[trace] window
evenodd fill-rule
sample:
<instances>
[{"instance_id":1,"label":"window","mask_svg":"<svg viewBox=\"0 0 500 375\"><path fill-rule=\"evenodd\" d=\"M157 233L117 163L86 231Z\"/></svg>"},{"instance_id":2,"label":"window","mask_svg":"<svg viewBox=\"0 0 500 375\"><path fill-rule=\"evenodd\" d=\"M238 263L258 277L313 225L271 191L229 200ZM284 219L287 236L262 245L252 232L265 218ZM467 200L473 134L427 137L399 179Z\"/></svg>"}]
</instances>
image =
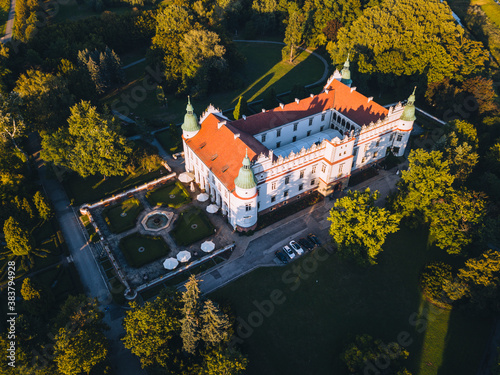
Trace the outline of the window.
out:
<instances>
[{"instance_id":1,"label":"window","mask_svg":"<svg viewBox=\"0 0 500 375\"><path fill-rule=\"evenodd\" d=\"M288 197L289 193L289 190L285 190L283 194L283 195L285 198Z\"/></svg>"},{"instance_id":2,"label":"window","mask_svg":"<svg viewBox=\"0 0 500 375\"><path fill-rule=\"evenodd\" d=\"M271 197L271 201L272 203L276 201L276 196L275 195Z\"/></svg>"},{"instance_id":3,"label":"window","mask_svg":"<svg viewBox=\"0 0 500 375\"><path fill-rule=\"evenodd\" d=\"M354 157L357 153L357 148L354 148L353 151L353 155Z\"/></svg>"},{"instance_id":4,"label":"window","mask_svg":"<svg viewBox=\"0 0 500 375\"><path fill-rule=\"evenodd\" d=\"M365 163L366 159L366 157L363 157L361 163Z\"/></svg>"},{"instance_id":5,"label":"window","mask_svg":"<svg viewBox=\"0 0 500 375\"><path fill-rule=\"evenodd\" d=\"M261 136L263 137L261 138L262 142L265 142L266 140L266 135L265 134Z\"/></svg>"},{"instance_id":6,"label":"window","mask_svg":"<svg viewBox=\"0 0 500 375\"><path fill-rule=\"evenodd\" d=\"M281 129L278 129L277 132L277 137L280 137L281 135Z\"/></svg>"},{"instance_id":7,"label":"window","mask_svg":"<svg viewBox=\"0 0 500 375\"><path fill-rule=\"evenodd\" d=\"M377 148L380 144L381 140L379 140L381 139L377 140L376 144Z\"/></svg>"},{"instance_id":8,"label":"window","mask_svg":"<svg viewBox=\"0 0 500 375\"><path fill-rule=\"evenodd\" d=\"M304 176L305 170L301 170L300 173L300 177L298 178L303 178Z\"/></svg>"},{"instance_id":9,"label":"window","mask_svg":"<svg viewBox=\"0 0 500 375\"><path fill-rule=\"evenodd\" d=\"M260 209L260 202L257 202L257 208Z\"/></svg>"},{"instance_id":10,"label":"window","mask_svg":"<svg viewBox=\"0 0 500 375\"><path fill-rule=\"evenodd\" d=\"M323 174L326 170L326 164L322 164L321 172L322 170Z\"/></svg>"},{"instance_id":11,"label":"window","mask_svg":"<svg viewBox=\"0 0 500 375\"><path fill-rule=\"evenodd\" d=\"M297 131L298 125L298 123L294 123L293 127L293 131Z\"/></svg>"},{"instance_id":12,"label":"window","mask_svg":"<svg viewBox=\"0 0 500 375\"><path fill-rule=\"evenodd\" d=\"M294 136L293 135L292 142L296 142L297 138L298 137Z\"/></svg>"},{"instance_id":13,"label":"window","mask_svg":"<svg viewBox=\"0 0 500 375\"><path fill-rule=\"evenodd\" d=\"M321 117L321 121L324 121L325 119L325 115L327 114L323 113Z\"/></svg>"},{"instance_id":14,"label":"window","mask_svg":"<svg viewBox=\"0 0 500 375\"><path fill-rule=\"evenodd\" d=\"M315 185L315 179L311 179L310 185Z\"/></svg>"},{"instance_id":15,"label":"window","mask_svg":"<svg viewBox=\"0 0 500 375\"><path fill-rule=\"evenodd\" d=\"M311 135L311 131L309 131L311 130L307 131L307 136L310 136Z\"/></svg>"},{"instance_id":16,"label":"window","mask_svg":"<svg viewBox=\"0 0 500 375\"><path fill-rule=\"evenodd\" d=\"M300 191L304 190L303 189L303 184L299 184L298 189Z\"/></svg>"},{"instance_id":17,"label":"window","mask_svg":"<svg viewBox=\"0 0 500 375\"><path fill-rule=\"evenodd\" d=\"M252 207L251 208L251 204L246 204L245 207L245 211L251 211Z\"/></svg>"},{"instance_id":18,"label":"window","mask_svg":"<svg viewBox=\"0 0 500 375\"><path fill-rule=\"evenodd\" d=\"M399 142L402 141L402 135L398 135L397 137L397 141Z\"/></svg>"},{"instance_id":19,"label":"window","mask_svg":"<svg viewBox=\"0 0 500 375\"><path fill-rule=\"evenodd\" d=\"M312 173L313 175L316 171L316 169L317 165L313 165L312 168Z\"/></svg>"},{"instance_id":20,"label":"window","mask_svg":"<svg viewBox=\"0 0 500 375\"><path fill-rule=\"evenodd\" d=\"M309 126L311 126L313 121L313 118L310 118L309 121Z\"/></svg>"},{"instance_id":21,"label":"window","mask_svg":"<svg viewBox=\"0 0 500 375\"><path fill-rule=\"evenodd\" d=\"M279 148L281 144L281 142L277 142L276 144L276 148Z\"/></svg>"},{"instance_id":22,"label":"window","mask_svg":"<svg viewBox=\"0 0 500 375\"><path fill-rule=\"evenodd\" d=\"M343 163L339 165L339 174L342 173L344 167L344 163Z\"/></svg>"},{"instance_id":23,"label":"window","mask_svg":"<svg viewBox=\"0 0 500 375\"><path fill-rule=\"evenodd\" d=\"M398 154L400 149L399 147L394 147L393 150L394 154Z\"/></svg>"},{"instance_id":24,"label":"window","mask_svg":"<svg viewBox=\"0 0 500 375\"><path fill-rule=\"evenodd\" d=\"M369 145L367 144L365 144L364 149L365 153L368 149Z\"/></svg>"},{"instance_id":25,"label":"window","mask_svg":"<svg viewBox=\"0 0 500 375\"><path fill-rule=\"evenodd\" d=\"M275 190L276 188L276 182L272 182L271 187L272 190Z\"/></svg>"},{"instance_id":26,"label":"window","mask_svg":"<svg viewBox=\"0 0 500 375\"><path fill-rule=\"evenodd\" d=\"M390 136L390 139L388 140L392 141L394 137L394 136L393 132Z\"/></svg>"},{"instance_id":27,"label":"window","mask_svg":"<svg viewBox=\"0 0 500 375\"><path fill-rule=\"evenodd\" d=\"M260 188L257 188L257 195L260 195Z\"/></svg>"},{"instance_id":28,"label":"window","mask_svg":"<svg viewBox=\"0 0 500 375\"><path fill-rule=\"evenodd\" d=\"M287 176L285 178L285 185L288 184L289 184L290 178L291 177Z\"/></svg>"},{"instance_id":29,"label":"window","mask_svg":"<svg viewBox=\"0 0 500 375\"><path fill-rule=\"evenodd\" d=\"M373 158L374 157L375 159L378 155L378 152L374 152Z\"/></svg>"},{"instance_id":30,"label":"window","mask_svg":"<svg viewBox=\"0 0 500 375\"><path fill-rule=\"evenodd\" d=\"M320 131L323 131L324 127L325 126L321 126L320 129Z\"/></svg>"}]
</instances>

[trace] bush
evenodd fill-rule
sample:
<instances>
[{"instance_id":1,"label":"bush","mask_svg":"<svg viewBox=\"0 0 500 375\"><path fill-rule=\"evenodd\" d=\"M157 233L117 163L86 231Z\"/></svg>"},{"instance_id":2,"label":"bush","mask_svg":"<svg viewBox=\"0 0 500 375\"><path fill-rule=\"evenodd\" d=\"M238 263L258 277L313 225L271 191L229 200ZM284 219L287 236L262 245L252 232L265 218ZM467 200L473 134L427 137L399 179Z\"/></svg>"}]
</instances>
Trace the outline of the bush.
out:
<instances>
[{"instance_id":1,"label":"bush","mask_svg":"<svg viewBox=\"0 0 500 375\"><path fill-rule=\"evenodd\" d=\"M420 277L420 285L423 294L428 301L441 308L450 308L449 300L444 291L444 285L447 283L452 282L453 279L451 266L442 262L432 262L424 267Z\"/></svg>"}]
</instances>

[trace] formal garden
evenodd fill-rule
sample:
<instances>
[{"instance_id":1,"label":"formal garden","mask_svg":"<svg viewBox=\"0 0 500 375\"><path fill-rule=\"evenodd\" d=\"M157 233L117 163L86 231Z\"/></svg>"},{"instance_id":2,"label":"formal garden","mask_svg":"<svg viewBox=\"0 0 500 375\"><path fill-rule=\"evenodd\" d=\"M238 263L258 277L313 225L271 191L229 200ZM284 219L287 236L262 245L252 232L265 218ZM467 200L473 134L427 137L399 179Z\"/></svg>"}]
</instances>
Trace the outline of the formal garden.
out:
<instances>
[{"instance_id":1,"label":"formal garden","mask_svg":"<svg viewBox=\"0 0 500 375\"><path fill-rule=\"evenodd\" d=\"M120 250L122 251L128 263L133 267L138 268L161 258L168 256L170 252L170 248L160 236L147 236L135 233L121 239L119 245Z\"/></svg>"},{"instance_id":2,"label":"formal garden","mask_svg":"<svg viewBox=\"0 0 500 375\"><path fill-rule=\"evenodd\" d=\"M136 198L132 197L121 202L107 207L103 210L102 214L104 217L112 233L121 233L135 227L137 218L144 208L141 202Z\"/></svg>"},{"instance_id":3,"label":"formal garden","mask_svg":"<svg viewBox=\"0 0 500 375\"><path fill-rule=\"evenodd\" d=\"M152 206L167 206L173 208L179 208L191 201L190 195L186 189L181 182L177 181L169 184L149 192L146 194L146 198L151 205Z\"/></svg>"}]
</instances>

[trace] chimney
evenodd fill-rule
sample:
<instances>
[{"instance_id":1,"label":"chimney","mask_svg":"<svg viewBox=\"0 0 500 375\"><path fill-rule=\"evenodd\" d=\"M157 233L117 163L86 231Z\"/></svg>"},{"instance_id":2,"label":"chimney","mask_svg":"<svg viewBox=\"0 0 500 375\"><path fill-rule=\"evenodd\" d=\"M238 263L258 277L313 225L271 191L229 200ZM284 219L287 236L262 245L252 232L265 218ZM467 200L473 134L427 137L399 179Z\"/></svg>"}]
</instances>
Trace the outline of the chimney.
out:
<instances>
[{"instance_id":1,"label":"chimney","mask_svg":"<svg viewBox=\"0 0 500 375\"><path fill-rule=\"evenodd\" d=\"M314 96L314 94L311 93L310 96L312 99Z\"/></svg>"},{"instance_id":2,"label":"chimney","mask_svg":"<svg viewBox=\"0 0 500 375\"><path fill-rule=\"evenodd\" d=\"M356 90L356 87L351 87L350 91L351 89L350 93L351 91L351 93Z\"/></svg>"},{"instance_id":3,"label":"chimney","mask_svg":"<svg viewBox=\"0 0 500 375\"><path fill-rule=\"evenodd\" d=\"M298 98L295 98L295 101L298 105L300 101Z\"/></svg>"},{"instance_id":4,"label":"chimney","mask_svg":"<svg viewBox=\"0 0 500 375\"><path fill-rule=\"evenodd\" d=\"M373 97L368 97L368 102L372 101L373 99Z\"/></svg>"},{"instance_id":5,"label":"chimney","mask_svg":"<svg viewBox=\"0 0 500 375\"><path fill-rule=\"evenodd\" d=\"M236 139L240 137L240 133L236 133L235 135L234 133L234 139Z\"/></svg>"},{"instance_id":6,"label":"chimney","mask_svg":"<svg viewBox=\"0 0 500 375\"><path fill-rule=\"evenodd\" d=\"M246 120L246 115L242 115L243 120Z\"/></svg>"},{"instance_id":7,"label":"chimney","mask_svg":"<svg viewBox=\"0 0 500 375\"><path fill-rule=\"evenodd\" d=\"M266 112L265 108L262 108L262 112Z\"/></svg>"},{"instance_id":8,"label":"chimney","mask_svg":"<svg viewBox=\"0 0 500 375\"><path fill-rule=\"evenodd\" d=\"M283 103L279 103L279 106L283 109L284 108L284 104Z\"/></svg>"},{"instance_id":9,"label":"chimney","mask_svg":"<svg viewBox=\"0 0 500 375\"><path fill-rule=\"evenodd\" d=\"M329 90L327 89L325 89L325 93L328 94L329 92Z\"/></svg>"}]
</instances>

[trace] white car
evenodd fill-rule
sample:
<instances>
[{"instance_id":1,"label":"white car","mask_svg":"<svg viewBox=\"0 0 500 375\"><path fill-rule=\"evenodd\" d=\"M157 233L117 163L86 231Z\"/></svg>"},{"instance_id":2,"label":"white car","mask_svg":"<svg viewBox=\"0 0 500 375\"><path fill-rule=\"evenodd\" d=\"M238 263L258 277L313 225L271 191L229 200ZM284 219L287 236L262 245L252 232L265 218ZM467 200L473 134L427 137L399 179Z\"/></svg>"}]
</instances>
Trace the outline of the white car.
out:
<instances>
[{"instance_id":1,"label":"white car","mask_svg":"<svg viewBox=\"0 0 500 375\"><path fill-rule=\"evenodd\" d=\"M289 246L285 245L283 248L284 251L289 257L291 259L295 258L295 254L293 250L291 250Z\"/></svg>"},{"instance_id":2,"label":"white car","mask_svg":"<svg viewBox=\"0 0 500 375\"><path fill-rule=\"evenodd\" d=\"M293 240L289 242L291 248L296 251L298 255L302 255L304 252L303 248L295 241Z\"/></svg>"}]
</instances>

